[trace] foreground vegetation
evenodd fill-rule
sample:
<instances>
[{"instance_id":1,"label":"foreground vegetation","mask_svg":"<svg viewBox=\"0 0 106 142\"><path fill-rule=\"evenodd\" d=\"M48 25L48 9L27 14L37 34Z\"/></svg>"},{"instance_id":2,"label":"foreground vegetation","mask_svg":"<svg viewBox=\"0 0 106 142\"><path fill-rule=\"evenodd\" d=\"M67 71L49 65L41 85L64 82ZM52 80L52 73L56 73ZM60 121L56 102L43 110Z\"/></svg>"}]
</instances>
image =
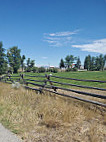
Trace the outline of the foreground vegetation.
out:
<instances>
[{"instance_id":1,"label":"foreground vegetation","mask_svg":"<svg viewBox=\"0 0 106 142\"><path fill-rule=\"evenodd\" d=\"M0 83L0 121L4 126L8 128L19 136L26 142L38 142L38 141L42 142L47 141L57 142L59 141L64 142L69 142L69 141L73 142L77 141L82 142L82 141L91 142L104 142L105 140L106 128L105 130L106 122L106 114L105 112L106 110L100 107L99 109L96 107L92 105L71 99L56 96L52 94L45 92L42 94L34 93L36 92L26 90L22 88L18 89L15 89L11 88L11 85Z\"/></svg>"}]
</instances>

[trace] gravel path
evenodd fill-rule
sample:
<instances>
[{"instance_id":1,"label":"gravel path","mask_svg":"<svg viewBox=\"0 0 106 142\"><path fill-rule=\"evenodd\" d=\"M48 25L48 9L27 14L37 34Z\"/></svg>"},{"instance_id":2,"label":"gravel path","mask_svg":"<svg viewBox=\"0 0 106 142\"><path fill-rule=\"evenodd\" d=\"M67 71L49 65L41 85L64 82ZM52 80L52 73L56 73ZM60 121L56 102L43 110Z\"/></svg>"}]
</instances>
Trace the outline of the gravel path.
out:
<instances>
[{"instance_id":1,"label":"gravel path","mask_svg":"<svg viewBox=\"0 0 106 142\"><path fill-rule=\"evenodd\" d=\"M22 140L21 140L14 134L2 126L2 124L0 124L0 142L22 142Z\"/></svg>"}]
</instances>

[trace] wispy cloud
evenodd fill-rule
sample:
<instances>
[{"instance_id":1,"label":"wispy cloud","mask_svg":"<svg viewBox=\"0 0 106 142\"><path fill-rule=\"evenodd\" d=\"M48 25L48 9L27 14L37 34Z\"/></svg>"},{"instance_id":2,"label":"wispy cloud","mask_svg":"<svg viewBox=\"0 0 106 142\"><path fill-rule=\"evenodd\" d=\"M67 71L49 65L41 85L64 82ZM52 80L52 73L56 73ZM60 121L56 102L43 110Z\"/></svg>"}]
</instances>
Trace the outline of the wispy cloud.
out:
<instances>
[{"instance_id":1,"label":"wispy cloud","mask_svg":"<svg viewBox=\"0 0 106 142\"><path fill-rule=\"evenodd\" d=\"M44 33L44 41L48 42L50 46L54 46L57 47L61 46L65 46L71 43L73 43L72 36L78 33L79 31L80 30L76 30L74 31L70 32L72 31L59 32L53 33Z\"/></svg>"},{"instance_id":2,"label":"wispy cloud","mask_svg":"<svg viewBox=\"0 0 106 142\"><path fill-rule=\"evenodd\" d=\"M105 39L95 40L91 43L87 44L77 45L72 45L72 47L79 48L83 51L94 52L99 53L106 54L106 37Z\"/></svg>"},{"instance_id":3,"label":"wispy cloud","mask_svg":"<svg viewBox=\"0 0 106 142\"><path fill-rule=\"evenodd\" d=\"M42 59L47 59L48 57L43 56Z\"/></svg>"},{"instance_id":4,"label":"wispy cloud","mask_svg":"<svg viewBox=\"0 0 106 142\"><path fill-rule=\"evenodd\" d=\"M74 34L77 34L79 30L76 30L72 32L68 31L62 32L51 33L47 35L54 37L55 36L59 37L64 36L70 36Z\"/></svg>"}]
</instances>

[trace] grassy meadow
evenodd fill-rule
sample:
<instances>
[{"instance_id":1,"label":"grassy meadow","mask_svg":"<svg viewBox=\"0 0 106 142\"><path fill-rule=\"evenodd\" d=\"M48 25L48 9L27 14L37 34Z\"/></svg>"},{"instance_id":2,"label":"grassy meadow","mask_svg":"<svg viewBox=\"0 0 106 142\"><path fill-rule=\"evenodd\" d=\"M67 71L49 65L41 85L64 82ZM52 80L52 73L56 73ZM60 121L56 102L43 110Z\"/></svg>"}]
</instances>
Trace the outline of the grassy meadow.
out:
<instances>
[{"instance_id":1,"label":"grassy meadow","mask_svg":"<svg viewBox=\"0 0 106 142\"><path fill-rule=\"evenodd\" d=\"M23 139L24 142L70 142L68 141L75 142L77 141L82 142L95 142L99 141L100 142L104 142L106 137L106 109L101 107L97 107L91 104L88 104L83 102L77 101L73 99L69 99L62 97L57 96L51 93L45 92L42 93L44 94L40 94L36 92L28 90L23 89L25 88L14 89L10 84L0 83L0 122L6 127Z\"/></svg>"},{"instance_id":2,"label":"grassy meadow","mask_svg":"<svg viewBox=\"0 0 106 142\"><path fill-rule=\"evenodd\" d=\"M51 74L55 76L66 77L71 78L82 79L95 80L99 80L106 81L106 71L92 71L94 72L90 71L84 71L80 72L64 72L52 73L48 72L44 73L24 73L27 75L37 75L35 76L40 75ZM106 90L106 83L90 82L79 81L71 80L62 79L51 77L51 80L65 83L69 83L79 85L91 86L92 87L105 88ZM43 80L46 78L30 77L25 77L26 80L26 78L29 79ZM71 86L62 85L64 87L70 88L70 87ZM58 84L52 83L57 86L62 86ZM72 87L72 85L71 88L74 88L76 87ZM15 74L12 76L16 75L18 74Z\"/></svg>"},{"instance_id":3,"label":"grassy meadow","mask_svg":"<svg viewBox=\"0 0 106 142\"><path fill-rule=\"evenodd\" d=\"M66 97L61 97L51 93L43 91L42 95L38 92L27 90L21 87L18 89L12 88L11 84L0 83L0 121L2 124L20 137L21 137L24 142L70 142L68 141L75 142L77 141L82 142L95 142L99 141L102 142L106 141L106 108L99 107L91 104L82 102L77 100L65 98ZM102 80L106 81L106 71L102 72L64 72L52 73L52 75L71 78L83 79ZM55 81L75 84L79 85L83 85L102 88L106 88L106 83L88 82L60 79L51 77L51 80ZM99 94L106 95L106 91L93 90L89 89L73 87L64 85L54 84L53 85L71 88L78 90L86 91ZM86 96L82 96L81 94L77 94L72 92L62 92L70 95L74 95L87 98L85 99L92 99L92 97ZM44 80L46 78L34 77L29 77L25 76L25 80L26 79ZM51 73L24 73L30 75L42 75L49 74ZM93 98L93 100L99 101L106 104L106 101L104 100ZM13 74L13 76L17 76L20 74ZM13 77L17 80L18 77ZM30 86L37 87L32 85L27 85Z\"/></svg>"}]
</instances>

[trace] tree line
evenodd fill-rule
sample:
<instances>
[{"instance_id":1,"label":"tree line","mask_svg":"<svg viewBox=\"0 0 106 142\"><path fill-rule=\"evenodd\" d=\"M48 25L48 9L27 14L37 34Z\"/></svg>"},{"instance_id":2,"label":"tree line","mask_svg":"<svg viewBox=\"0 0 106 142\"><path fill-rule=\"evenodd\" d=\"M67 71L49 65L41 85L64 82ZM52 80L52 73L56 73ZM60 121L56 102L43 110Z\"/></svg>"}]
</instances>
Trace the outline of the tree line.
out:
<instances>
[{"instance_id":1,"label":"tree line","mask_svg":"<svg viewBox=\"0 0 106 142\"><path fill-rule=\"evenodd\" d=\"M59 69L66 68L66 71L77 71L78 68L79 70L81 66L81 62L79 57L76 57L72 55L67 55L65 58L65 60L61 59L60 62L59 67L61 68Z\"/></svg>"},{"instance_id":2,"label":"tree line","mask_svg":"<svg viewBox=\"0 0 106 142\"><path fill-rule=\"evenodd\" d=\"M6 54L5 51L6 51L5 48L3 46L2 42L0 42L0 74L5 74L3 73L10 72L17 73L21 66L22 72L25 68L26 71L31 71L35 64L35 60L31 60L29 57L27 60L27 65L26 67L24 62L26 58L25 55L22 55L21 57L21 50L17 48L19 47L15 46L14 46L8 49Z\"/></svg>"},{"instance_id":3,"label":"tree line","mask_svg":"<svg viewBox=\"0 0 106 142\"><path fill-rule=\"evenodd\" d=\"M22 55L21 57L21 50L16 46L14 46L8 49L6 53L6 51L4 47L2 42L0 42L0 74L5 74L3 73L10 72L17 73L20 68L21 68L22 71L31 72L29 71L38 72L56 72L58 71L57 68L52 68L54 69L48 68L50 69L45 69L44 67L40 67L40 68L35 67L35 60L31 60L29 57L26 61L26 64L24 63L26 58L25 55ZM89 55L85 57L84 64L84 69L87 69L89 71L98 71L102 70L103 72L106 62L106 55L99 54L101 55L94 57ZM81 66L81 62L80 57L76 57L72 55L68 55L64 58L66 59L61 59L59 65L60 69L65 68L66 71L77 71Z\"/></svg>"},{"instance_id":4,"label":"tree line","mask_svg":"<svg viewBox=\"0 0 106 142\"><path fill-rule=\"evenodd\" d=\"M84 68L88 70L89 71L98 71L102 70L103 72L106 62L106 55L99 54L101 55L95 57L93 56L89 56L91 55L86 56L84 62Z\"/></svg>"},{"instance_id":5,"label":"tree line","mask_svg":"<svg viewBox=\"0 0 106 142\"><path fill-rule=\"evenodd\" d=\"M8 49L6 54L5 51L6 51L4 47L3 49L3 45L1 41L0 44L0 76L1 74L10 73L17 73L20 68L23 73L23 71L28 72L40 72L38 73L45 72L54 72L54 73L58 72L57 68L52 68L54 69L48 68L50 69L46 69L43 67L39 67L39 68L35 66L35 60L31 60L29 57L26 61L26 64L24 63L26 58L25 55L22 55L21 57L21 50L17 48L19 47L15 46L14 46Z\"/></svg>"},{"instance_id":6,"label":"tree line","mask_svg":"<svg viewBox=\"0 0 106 142\"><path fill-rule=\"evenodd\" d=\"M87 69L89 71L101 71L101 70L103 71L105 67L106 63L106 55L99 54L101 55L95 57L93 56L89 56L91 55L86 56L84 62L84 69ZM59 67L61 68L59 69L66 68L66 71L78 71L76 70L80 69L81 65L81 62L80 57L76 57L72 55L67 55L65 58L65 60L61 59L60 62Z\"/></svg>"}]
</instances>

